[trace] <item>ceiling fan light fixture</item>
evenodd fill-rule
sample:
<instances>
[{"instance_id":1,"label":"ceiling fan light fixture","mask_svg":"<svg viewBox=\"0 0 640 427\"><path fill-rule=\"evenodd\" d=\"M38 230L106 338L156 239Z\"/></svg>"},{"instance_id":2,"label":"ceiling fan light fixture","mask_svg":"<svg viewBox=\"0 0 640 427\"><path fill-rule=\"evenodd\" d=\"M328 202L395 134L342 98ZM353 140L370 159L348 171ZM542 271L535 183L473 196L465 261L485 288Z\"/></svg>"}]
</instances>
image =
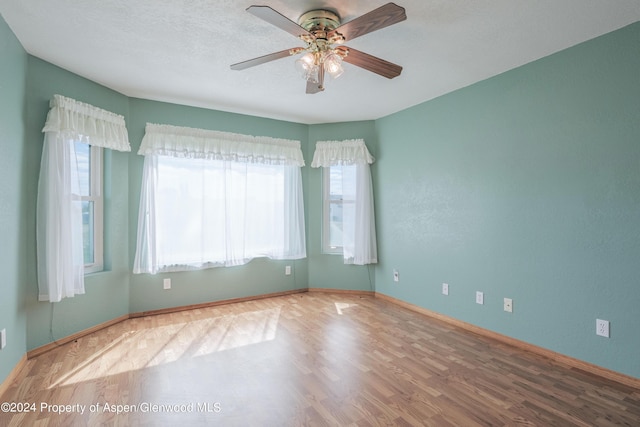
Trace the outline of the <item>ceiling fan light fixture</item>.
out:
<instances>
[{"instance_id":1,"label":"ceiling fan light fixture","mask_svg":"<svg viewBox=\"0 0 640 427\"><path fill-rule=\"evenodd\" d=\"M306 66L310 67L315 65L316 59L314 54L310 52L308 52L299 59L299 61L303 62Z\"/></svg>"},{"instance_id":2,"label":"ceiling fan light fixture","mask_svg":"<svg viewBox=\"0 0 640 427\"><path fill-rule=\"evenodd\" d=\"M311 53L307 53L295 61L295 65L296 69L300 75L304 80L316 83L318 78L318 67L316 63L315 55Z\"/></svg>"},{"instance_id":3,"label":"ceiling fan light fixture","mask_svg":"<svg viewBox=\"0 0 640 427\"><path fill-rule=\"evenodd\" d=\"M342 57L334 52L332 51L325 55L324 59L323 64L325 71L335 79L342 75L344 71L342 64Z\"/></svg>"},{"instance_id":4,"label":"ceiling fan light fixture","mask_svg":"<svg viewBox=\"0 0 640 427\"><path fill-rule=\"evenodd\" d=\"M323 91L325 74L329 74L335 79L343 74L343 61L390 79L400 75L402 67L371 55L346 47L342 43L406 20L405 9L393 3L388 3L361 16L343 24L338 14L332 10L320 9L308 11L301 16L297 23L268 6L253 5L247 8L248 12L261 19L282 29L305 43L306 47L296 47L230 65L232 70L241 70L292 55L303 55L295 63L296 70L307 82L306 94L313 94Z\"/></svg>"},{"instance_id":5,"label":"ceiling fan light fixture","mask_svg":"<svg viewBox=\"0 0 640 427\"><path fill-rule=\"evenodd\" d=\"M306 75L304 79L309 82L312 83L319 83L320 81L320 67L317 66L313 66Z\"/></svg>"}]
</instances>

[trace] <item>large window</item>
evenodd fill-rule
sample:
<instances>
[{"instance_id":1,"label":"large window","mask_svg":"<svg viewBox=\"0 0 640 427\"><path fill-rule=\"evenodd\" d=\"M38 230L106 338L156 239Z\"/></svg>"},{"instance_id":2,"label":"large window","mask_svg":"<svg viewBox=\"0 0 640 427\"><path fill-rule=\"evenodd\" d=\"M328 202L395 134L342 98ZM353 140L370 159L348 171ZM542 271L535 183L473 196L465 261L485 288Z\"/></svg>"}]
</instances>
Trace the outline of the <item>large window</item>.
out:
<instances>
[{"instance_id":1,"label":"large window","mask_svg":"<svg viewBox=\"0 0 640 427\"><path fill-rule=\"evenodd\" d=\"M247 136L210 131L149 124L139 153L145 155L138 225L137 249L134 264L134 273L152 273L241 265L257 257L268 257L274 259L297 259L305 257L304 213L300 167L303 162L299 142Z\"/></svg>"},{"instance_id":2,"label":"large window","mask_svg":"<svg viewBox=\"0 0 640 427\"><path fill-rule=\"evenodd\" d=\"M102 148L75 141L74 147L77 165L78 181L78 194L82 212L82 234L84 269L85 273L91 273L103 270L103 219Z\"/></svg>"},{"instance_id":3,"label":"large window","mask_svg":"<svg viewBox=\"0 0 640 427\"><path fill-rule=\"evenodd\" d=\"M348 221L345 222L345 217L348 219L354 212L355 207L356 169L355 165L337 165L323 168L323 189L324 193L323 214L323 252L328 253L343 254L343 236L345 224L348 226Z\"/></svg>"}]
</instances>

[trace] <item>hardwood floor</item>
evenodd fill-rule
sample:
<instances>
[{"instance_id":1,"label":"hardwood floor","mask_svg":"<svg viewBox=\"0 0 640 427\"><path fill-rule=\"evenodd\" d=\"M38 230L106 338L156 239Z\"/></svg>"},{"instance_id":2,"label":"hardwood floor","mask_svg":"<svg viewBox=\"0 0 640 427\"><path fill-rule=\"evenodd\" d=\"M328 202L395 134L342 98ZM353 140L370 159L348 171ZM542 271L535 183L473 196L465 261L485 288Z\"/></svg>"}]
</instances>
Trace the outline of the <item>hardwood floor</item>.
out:
<instances>
[{"instance_id":1,"label":"hardwood floor","mask_svg":"<svg viewBox=\"0 0 640 427\"><path fill-rule=\"evenodd\" d=\"M465 426L640 426L640 390L572 369L526 352L455 328L374 297L324 293L306 293L127 320L99 331L29 360L17 381L0 399L16 412L0 412L0 426L132 426L218 425L223 426Z\"/></svg>"}]
</instances>

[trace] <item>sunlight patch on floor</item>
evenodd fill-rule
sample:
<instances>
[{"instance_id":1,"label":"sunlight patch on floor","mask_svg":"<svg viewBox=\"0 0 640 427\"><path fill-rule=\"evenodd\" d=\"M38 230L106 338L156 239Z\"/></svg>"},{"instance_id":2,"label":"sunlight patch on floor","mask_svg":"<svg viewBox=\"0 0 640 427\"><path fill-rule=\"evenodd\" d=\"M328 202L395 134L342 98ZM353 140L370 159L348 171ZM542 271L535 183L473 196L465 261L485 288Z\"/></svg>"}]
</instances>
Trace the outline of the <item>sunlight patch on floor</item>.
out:
<instances>
[{"instance_id":1,"label":"sunlight patch on floor","mask_svg":"<svg viewBox=\"0 0 640 427\"><path fill-rule=\"evenodd\" d=\"M277 308L178 323L146 329L135 330L124 333L115 340L86 358L84 362L68 372L62 374L59 379L53 381L49 388L72 384L80 382L174 362L182 358L199 357L236 348L275 340L281 309Z\"/></svg>"},{"instance_id":2,"label":"sunlight patch on floor","mask_svg":"<svg viewBox=\"0 0 640 427\"><path fill-rule=\"evenodd\" d=\"M357 304L351 304L347 303L335 302L334 305L335 303L336 310L339 315L343 315L343 310L357 306Z\"/></svg>"}]
</instances>

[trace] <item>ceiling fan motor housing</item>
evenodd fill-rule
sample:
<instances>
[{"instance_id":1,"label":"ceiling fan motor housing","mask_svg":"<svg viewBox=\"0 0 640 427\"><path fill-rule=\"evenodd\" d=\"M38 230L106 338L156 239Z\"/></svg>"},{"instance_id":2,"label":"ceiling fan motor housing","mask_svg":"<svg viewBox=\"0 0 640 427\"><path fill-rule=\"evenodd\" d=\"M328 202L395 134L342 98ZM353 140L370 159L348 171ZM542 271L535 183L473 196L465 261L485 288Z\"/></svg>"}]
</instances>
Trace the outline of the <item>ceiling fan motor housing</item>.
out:
<instances>
[{"instance_id":1,"label":"ceiling fan motor housing","mask_svg":"<svg viewBox=\"0 0 640 427\"><path fill-rule=\"evenodd\" d=\"M337 14L327 10L312 10L301 15L299 19L299 25L308 31L313 32L317 30L324 31L330 31L336 28L340 25L340 19Z\"/></svg>"},{"instance_id":2,"label":"ceiling fan motor housing","mask_svg":"<svg viewBox=\"0 0 640 427\"><path fill-rule=\"evenodd\" d=\"M326 10L314 10L304 13L299 19L299 25L313 35L312 36L306 35L300 37L305 43L319 42L322 44L331 44L344 42L344 38L341 34L332 31L340 26L341 22L340 18L336 13Z\"/></svg>"}]
</instances>

